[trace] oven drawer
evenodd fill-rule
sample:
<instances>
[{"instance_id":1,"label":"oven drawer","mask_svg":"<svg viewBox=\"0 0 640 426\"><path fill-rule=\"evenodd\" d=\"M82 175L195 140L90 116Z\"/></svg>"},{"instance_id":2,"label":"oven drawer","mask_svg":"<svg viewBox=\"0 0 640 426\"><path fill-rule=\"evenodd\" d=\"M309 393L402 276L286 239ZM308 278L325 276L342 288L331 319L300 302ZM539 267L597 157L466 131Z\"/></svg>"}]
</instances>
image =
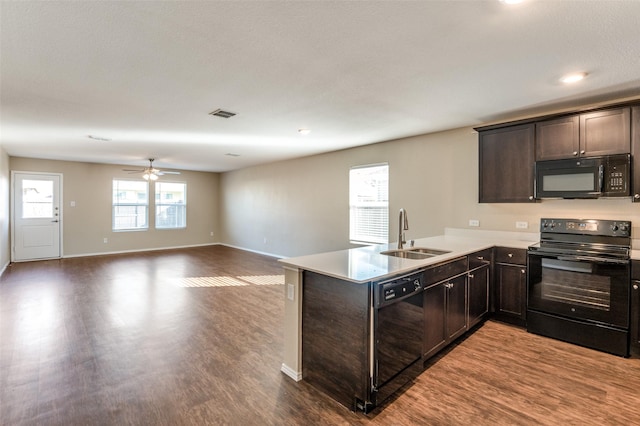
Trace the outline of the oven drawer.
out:
<instances>
[{"instance_id":1,"label":"oven drawer","mask_svg":"<svg viewBox=\"0 0 640 426\"><path fill-rule=\"evenodd\" d=\"M527 249L520 249L504 247L496 247L495 256L495 262L500 263L505 263L521 265L526 265L527 253Z\"/></svg>"}]
</instances>

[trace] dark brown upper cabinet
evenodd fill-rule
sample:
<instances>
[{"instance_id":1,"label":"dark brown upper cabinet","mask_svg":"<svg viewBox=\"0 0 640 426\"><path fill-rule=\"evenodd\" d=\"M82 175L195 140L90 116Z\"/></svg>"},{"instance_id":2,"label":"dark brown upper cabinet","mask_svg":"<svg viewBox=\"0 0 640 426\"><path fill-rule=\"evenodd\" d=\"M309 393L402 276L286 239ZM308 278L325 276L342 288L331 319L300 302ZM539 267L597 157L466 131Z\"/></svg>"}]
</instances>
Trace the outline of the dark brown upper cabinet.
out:
<instances>
[{"instance_id":1,"label":"dark brown upper cabinet","mask_svg":"<svg viewBox=\"0 0 640 426\"><path fill-rule=\"evenodd\" d=\"M631 109L626 107L598 111L537 122L536 127L536 160L547 160L597 156L629 153L631 149Z\"/></svg>"},{"instance_id":2,"label":"dark brown upper cabinet","mask_svg":"<svg viewBox=\"0 0 640 426\"><path fill-rule=\"evenodd\" d=\"M536 123L536 160L546 160L563 159L568 157L577 156L579 153L579 116L570 116Z\"/></svg>"},{"instance_id":3,"label":"dark brown upper cabinet","mask_svg":"<svg viewBox=\"0 0 640 426\"><path fill-rule=\"evenodd\" d=\"M484 203L505 203L534 202L534 143L535 127L534 123L525 124L480 131L479 136L479 202Z\"/></svg>"},{"instance_id":4,"label":"dark brown upper cabinet","mask_svg":"<svg viewBox=\"0 0 640 426\"><path fill-rule=\"evenodd\" d=\"M633 173L632 192L633 196L632 197L633 202L640 202L640 106L632 106L631 117L632 122L631 131L631 139L632 169Z\"/></svg>"}]
</instances>

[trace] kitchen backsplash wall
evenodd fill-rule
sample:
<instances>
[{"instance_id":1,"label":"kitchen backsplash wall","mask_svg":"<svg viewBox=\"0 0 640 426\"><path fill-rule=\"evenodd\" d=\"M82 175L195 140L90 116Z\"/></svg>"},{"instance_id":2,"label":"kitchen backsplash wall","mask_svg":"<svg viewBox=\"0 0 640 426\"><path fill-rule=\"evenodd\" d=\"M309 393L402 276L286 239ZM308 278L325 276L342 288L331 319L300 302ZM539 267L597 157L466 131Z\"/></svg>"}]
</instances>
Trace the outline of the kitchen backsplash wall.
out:
<instances>
[{"instance_id":1,"label":"kitchen backsplash wall","mask_svg":"<svg viewBox=\"0 0 640 426\"><path fill-rule=\"evenodd\" d=\"M351 166L388 162L390 167L390 242L397 241L398 223L398 209L405 208L408 212L410 230L406 231L407 238L416 238L443 234L446 227L475 230L526 232L537 233L541 217L556 217L618 219L631 220L634 224L633 237L640 238L640 203L633 204L630 199L564 200L545 200L537 203L513 204L479 204L478 199L478 134L469 127L449 131L397 140L330 153L254 167L221 174L221 216L222 242L230 245L282 256L296 256L353 247L349 242L348 173ZM516 229L516 222L527 222L528 229ZM469 227L469 220L479 220L479 227Z\"/></svg>"}]
</instances>

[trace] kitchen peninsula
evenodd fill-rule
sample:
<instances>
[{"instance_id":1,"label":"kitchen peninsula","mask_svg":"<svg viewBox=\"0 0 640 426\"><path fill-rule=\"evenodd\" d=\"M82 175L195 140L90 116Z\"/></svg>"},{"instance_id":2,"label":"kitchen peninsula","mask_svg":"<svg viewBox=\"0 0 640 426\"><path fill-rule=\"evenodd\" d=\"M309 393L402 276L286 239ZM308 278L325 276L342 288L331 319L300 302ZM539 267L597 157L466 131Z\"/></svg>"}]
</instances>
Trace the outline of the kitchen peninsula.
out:
<instances>
[{"instance_id":1,"label":"kitchen peninsula","mask_svg":"<svg viewBox=\"0 0 640 426\"><path fill-rule=\"evenodd\" d=\"M524 250L538 239L538 234L529 233L474 231L447 229L442 236L417 239L411 247L405 247L405 251L418 250L433 251L438 254L415 258L394 255L396 244L384 244L285 259L280 260L285 270L285 308L283 372L297 381L306 379L351 409L366 411L373 407L383 399L375 380L375 376L384 375L376 357L389 348L376 349L375 345L381 345L380 329L387 318L380 314L383 308L393 312L387 305L394 299L403 300L416 299L419 311L417 323L411 329L410 318L402 313L395 313L398 320L407 321L407 328L402 328L396 336L389 336L386 330L384 338L399 344L413 340L419 344L419 356L424 355L423 336L428 342L430 333L422 312L454 310L455 306L444 307L448 300L453 301L455 291L460 292L464 326L442 342L446 345L469 328L468 286L474 278L474 271L488 273L493 247L512 248L516 250ZM435 305L426 298L421 302L430 287L443 296L441 305ZM488 275L486 275L484 297L487 308L490 296ZM460 314L451 317L451 322L460 321ZM420 295L411 296L415 286ZM420 326L419 333L411 334L410 330L417 330ZM423 362L416 362L421 370Z\"/></svg>"}]
</instances>

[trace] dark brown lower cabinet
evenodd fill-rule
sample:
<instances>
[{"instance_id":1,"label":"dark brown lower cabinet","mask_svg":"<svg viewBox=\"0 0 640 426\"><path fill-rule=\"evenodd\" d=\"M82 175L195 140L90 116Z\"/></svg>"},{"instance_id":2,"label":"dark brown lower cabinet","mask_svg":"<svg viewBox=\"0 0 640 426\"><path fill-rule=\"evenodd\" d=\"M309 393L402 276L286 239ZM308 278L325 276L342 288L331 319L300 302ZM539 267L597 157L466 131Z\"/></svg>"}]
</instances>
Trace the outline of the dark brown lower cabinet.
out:
<instances>
[{"instance_id":1,"label":"dark brown lower cabinet","mask_svg":"<svg viewBox=\"0 0 640 426\"><path fill-rule=\"evenodd\" d=\"M495 318L499 320L521 326L526 326L526 266L522 265L496 263L495 268Z\"/></svg>"},{"instance_id":2,"label":"dark brown lower cabinet","mask_svg":"<svg viewBox=\"0 0 640 426\"><path fill-rule=\"evenodd\" d=\"M356 400L368 401L369 397L369 358L370 354L369 339L370 310L371 302L369 284L359 284L305 271L303 279L302 322L302 366L304 380L323 391L354 411Z\"/></svg>"},{"instance_id":3,"label":"dark brown lower cabinet","mask_svg":"<svg viewBox=\"0 0 640 426\"><path fill-rule=\"evenodd\" d=\"M478 268L469 271L468 276L468 328L472 327L484 319L485 315L489 312L490 266L488 263Z\"/></svg>"},{"instance_id":4,"label":"dark brown lower cabinet","mask_svg":"<svg viewBox=\"0 0 640 426\"><path fill-rule=\"evenodd\" d=\"M467 302L467 275L465 273L429 286L424 293L425 324L424 355L425 359L434 355L467 330L466 312Z\"/></svg>"}]
</instances>

